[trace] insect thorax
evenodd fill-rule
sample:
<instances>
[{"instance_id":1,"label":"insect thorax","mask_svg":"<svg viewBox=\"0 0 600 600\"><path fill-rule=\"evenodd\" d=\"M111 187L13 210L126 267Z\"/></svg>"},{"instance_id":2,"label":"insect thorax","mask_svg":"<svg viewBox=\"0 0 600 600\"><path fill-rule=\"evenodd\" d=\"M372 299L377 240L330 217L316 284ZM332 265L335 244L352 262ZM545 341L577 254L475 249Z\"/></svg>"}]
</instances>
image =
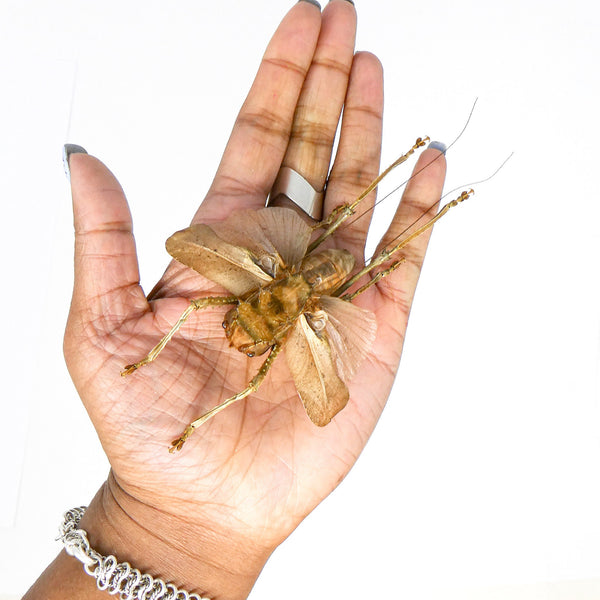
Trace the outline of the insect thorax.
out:
<instances>
[{"instance_id":1,"label":"insect thorax","mask_svg":"<svg viewBox=\"0 0 600 600\"><path fill-rule=\"evenodd\" d=\"M298 273L286 273L284 277L256 290L227 313L223 325L231 345L250 356L261 355L277 343L283 341L290 328L304 312L320 311L318 297L329 293L341 285L353 268L354 262L352 255L345 250L325 250L305 258Z\"/></svg>"}]
</instances>

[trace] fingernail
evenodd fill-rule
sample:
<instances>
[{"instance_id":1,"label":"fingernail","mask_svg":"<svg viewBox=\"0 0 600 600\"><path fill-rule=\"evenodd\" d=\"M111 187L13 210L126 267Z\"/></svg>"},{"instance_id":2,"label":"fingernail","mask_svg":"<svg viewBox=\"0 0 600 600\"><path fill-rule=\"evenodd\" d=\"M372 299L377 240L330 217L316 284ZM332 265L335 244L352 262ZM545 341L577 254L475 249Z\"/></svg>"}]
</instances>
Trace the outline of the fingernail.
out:
<instances>
[{"instance_id":1,"label":"fingernail","mask_svg":"<svg viewBox=\"0 0 600 600\"><path fill-rule=\"evenodd\" d=\"M306 2L312 4L321 10L321 6L319 2L316 0L298 0L301 1Z\"/></svg>"},{"instance_id":2,"label":"fingernail","mask_svg":"<svg viewBox=\"0 0 600 600\"><path fill-rule=\"evenodd\" d=\"M445 144L442 142L436 141L432 141L428 146L428 148L435 149L439 151L444 154L445 154L447 148Z\"/></svg>"},{"instance_id":3,"label":"fingernail","mask_svg":"<svg viewBox=\"0 0 600 600\"><path fill-rule=\"evenodd\" d=\"M82 147L78 145L74 144L65 144L63 148L63 164L66 176L70 183L70 168L69 161L72 154L82 153L83 154L87 154L87 151Z\"/></svg>"}]
</instances>

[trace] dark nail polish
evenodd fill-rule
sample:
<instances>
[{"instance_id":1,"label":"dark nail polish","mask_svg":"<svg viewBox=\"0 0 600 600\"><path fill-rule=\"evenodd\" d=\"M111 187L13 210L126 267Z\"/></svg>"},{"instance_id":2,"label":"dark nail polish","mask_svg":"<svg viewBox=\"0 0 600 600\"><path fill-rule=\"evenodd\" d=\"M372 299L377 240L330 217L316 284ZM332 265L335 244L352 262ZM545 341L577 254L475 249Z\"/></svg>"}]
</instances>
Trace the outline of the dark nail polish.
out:
<instances>
[{"instance_id":1,"label":"dark nail polish","mask_svg":"<svg viewBox=\"0 0 600 600\"><path fill-rule=\"evenodd\" d=\"M70 156L78 153L87 154L87 151L82 147L78 145L74 144L65 144L63 148L63 164L66 176L70 182L70 168L69 164Z\"/></svg>"},{"instance_id":2,"label":"dark nail polish","mask_svg":"<svg viewBox=\"0 0 600 600\"><path fill-rule=\"evenodd\" d=\"M437 141L432 141L428 146L428 148L436 149L437 150L444 154L445 154L447 148L445 144L441 142Z\"/></svg>"},{"instance_id":3,"label":"dark nail polish","mask_svg":"<svg viewBox=\"0 0 600 600\"><path fill-rule=\"evenodd\" d=\"M321 10L321 6L319 2L316 0L298 0L301 1L307 2L311 4L312 4L318 8L320 10Z\"/></svg>"}]
</instances>

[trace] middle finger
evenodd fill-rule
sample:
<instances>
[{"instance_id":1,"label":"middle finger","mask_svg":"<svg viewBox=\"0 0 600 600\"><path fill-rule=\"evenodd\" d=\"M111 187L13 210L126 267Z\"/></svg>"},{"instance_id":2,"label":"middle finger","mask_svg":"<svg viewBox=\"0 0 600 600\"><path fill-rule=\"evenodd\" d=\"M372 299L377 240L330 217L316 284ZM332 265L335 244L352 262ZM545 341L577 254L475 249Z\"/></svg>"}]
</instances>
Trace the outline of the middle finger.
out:
<instances>
[{"instance_id":1,"label":"middle finger","mask_svg":"<svg viewBox=\"0 0 600 600\"><path fill-rule=\"evenodd\" d=\"M294 116L290 140L282 164L296 171L309 182L314 189L322 191L327 178L334 139L346 93L353 59L356 30L356 14L353 4L347 0L332 0L323 11L321 30L314 56L300 95Z\"/></svg>"}]
</instances>

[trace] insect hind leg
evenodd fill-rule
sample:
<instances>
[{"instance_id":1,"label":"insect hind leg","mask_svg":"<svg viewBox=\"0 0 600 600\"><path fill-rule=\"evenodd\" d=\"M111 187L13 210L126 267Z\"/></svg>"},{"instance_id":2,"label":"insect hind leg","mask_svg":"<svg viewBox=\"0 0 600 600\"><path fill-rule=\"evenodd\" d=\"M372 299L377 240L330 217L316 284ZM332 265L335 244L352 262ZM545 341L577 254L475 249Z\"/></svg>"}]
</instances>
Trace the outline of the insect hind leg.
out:
<instances>
[{"instance_id":1,"label":"insect hind leg","mask_svg":"<svg viewBox=\"0 0 600 600\"><path fill-rule=\"evenodd\" d=\"M190 301L190 306L185 310L171 329L145 357L137 362L126 366L121 372L121 376L126 376L143 366L155 360L160 353L173 336L182 326L192 312L212 306L234 304L238 304L238 298L234 296L229 297L210 297L202 298Z\"/></svg>"},{"instance_id":2,"label":"insect hind leg","mask_svg":"<svg viewBox=\"0 0 600 600\"><path fill-rule=\"evenodd\" d=\"M180 437L172 441L169 451L171 453L176 451L180 451L186 440L191 436L195 429L199 427L214 416L232 404L242 399L255 392L263 382L275 359L282 348L281 343L273 346L271 351L257 373L245 389L227 399L198 418L192 421L186 428Z\"/></svg>"},{"instance_id":3,"label":"insect hind leg","mask_svg":"<svg viewBox=\"0 0 600 600\"><path fill-rule=\"evenodd\" d=\"M374 274L372 278L365 284L353 292L341 296L341 300L352 301L356 297L366 291L370 287L378 283L383 278L390 274L403 264L407 259L403 257L394 262L388 267Z\"/></svg>"},{"instance_id":4,"label":"insect hind leg","mask_svg":"<svg viewBox=\"0 0 600 600\"><path fill-rule=\"evenodd\" d=\"M340 296L345 300L350 300L363 292L382 278L389 274L403 263L405 259L400 259L392 263L390 267L376 273L369 282L351 294L347 294L341 295L364 275L372 271L390 259L413 240L429 229L451 209L467 199L473 195L474 191L472 189L468 191L464 191L455 199L445 205L428 221L409 235L397 238L398 241L385 248L378 254L370 260L366 266L349 279L331 295ZM419 219L416 220L409 228L416 223Z\"/></svg>"}]
</instances>

